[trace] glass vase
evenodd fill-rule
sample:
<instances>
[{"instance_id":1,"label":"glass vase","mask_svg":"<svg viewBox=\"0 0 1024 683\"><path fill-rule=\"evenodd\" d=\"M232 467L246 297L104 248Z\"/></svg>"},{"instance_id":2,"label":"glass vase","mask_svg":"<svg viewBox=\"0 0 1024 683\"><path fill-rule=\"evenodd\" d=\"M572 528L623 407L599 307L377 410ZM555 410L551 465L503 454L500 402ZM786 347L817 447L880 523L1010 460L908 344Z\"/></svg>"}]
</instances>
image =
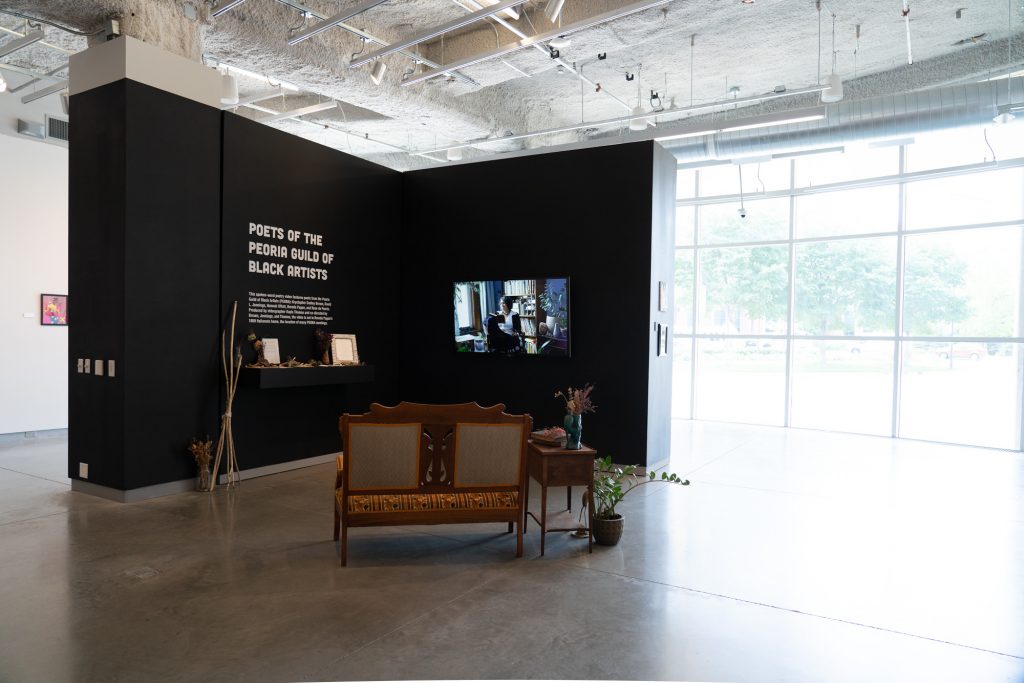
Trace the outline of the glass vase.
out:
<instances>
[{"instance_id":1,"label":"glass vase","mask_svg":"<svg viewBox=\"0 0 1024 683\"><path fill-rule=\"evenodd\" d=\"M565 448L568 450L577 450L581 448L581 434L582 430L581 423L581 415L567 414L564 419L564 429L566 433L566 444Z\"/></svg>"},{"instance_id":2,"label":"glass vase","mask_svg":"<svg viewBox=\"0 0 1024 683\"><path fill-rule=\"evenodd\" d=\"M200 467L197 479L197 486L196 490L203 492L210 491L211 489L212 476L210 466L208 463L205 467Z\"/></svg>"}]
</instances>

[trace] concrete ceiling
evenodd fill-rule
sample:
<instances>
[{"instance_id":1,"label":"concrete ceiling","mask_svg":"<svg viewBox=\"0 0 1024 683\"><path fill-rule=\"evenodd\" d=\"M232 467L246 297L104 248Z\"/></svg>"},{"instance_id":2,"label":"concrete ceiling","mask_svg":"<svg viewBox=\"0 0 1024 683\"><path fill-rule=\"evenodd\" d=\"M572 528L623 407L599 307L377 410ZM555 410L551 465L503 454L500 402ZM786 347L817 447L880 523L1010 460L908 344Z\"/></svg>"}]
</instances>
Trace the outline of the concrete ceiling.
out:
<instances>
[{"instance_id":1,"label":"concrete ceiling","mask_svg":"<svg viewBox=\"0 0 1024 683\"><path fill-rule=\"evenodd\" d=\"M620 117L639 104L650 112L650 90L657 90L665 107L720 101L767 92L782 84L791 90L815 84L831 71L834 15L836 69L846 81L847 98L913 90L964 79L985 78L1024 61L1024 0L911 0L910 27L914 64L909 66L901 0L827 0L819 14L813 0L680 0L572 34L572 45L561 51L567 69L536 49L525 49L460 70L465 80L442 77L403 88L402 76L426 69L398 53L384 58L388 70L380 87L371 83L368 66L348 69L352 53L376 49L352 33L336 27L290 48L289 36L320 21L288 5L300 4L325 17L357 4L359 0L249 0L215 19L210 17L211 2L200 0L0 0L0 10L19 11L90 32L100 27L104 19L118 17L125 33L196 60L224 63L296 85L301 90L258 103L263 109L279 112L334 98L338 108L271 125L398 169L418 168L438 161L406 152ZM470 13L459 0L391 0L350 20L347 24L389 42ZM516 40L518 36L491 21L482 21L417 47L421 55L438 63L450 63ZM45 72L57 67L69 52L85 48L87 40L44 26L50 47L38 44L0 60L26 70ZM475 146L464 151L466 158L629 133L623 124ZM565 0L562 27L632 3L636 0ZM513 25L527 36L554 28L543 15L543 0L527 0ZM808 105L816 96L803 96L748 107L750 114ZM256 78L240 77L241 96L267 88L267 83ZM0 14L0 26L23 32L24 20ZM1007 53L1008 13L1012 8L1013 54ZM266 113L243 106L237 113L257 119ZM659 130L672 127L671 117L658 121ZM13 84L22 75L3 72Z\"/></svg>"}]
</instances>

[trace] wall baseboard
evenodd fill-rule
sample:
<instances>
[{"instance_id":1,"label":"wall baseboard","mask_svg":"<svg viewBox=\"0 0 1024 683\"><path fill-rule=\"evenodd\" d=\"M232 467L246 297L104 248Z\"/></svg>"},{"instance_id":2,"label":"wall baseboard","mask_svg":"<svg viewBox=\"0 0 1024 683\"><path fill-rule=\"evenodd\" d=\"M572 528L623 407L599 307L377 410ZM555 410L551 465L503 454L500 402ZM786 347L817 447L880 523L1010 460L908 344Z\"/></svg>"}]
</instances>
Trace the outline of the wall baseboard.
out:
<instances>
[{"instance_id":1,"label":"wall baseboard","mask_svg":"<svg viewBox=\"0 0 1024 683\"><path fill-rule=\"evenodd\" d=\"M79 479L72 479L70 490L121 503L131 503L194 491L196 484L196 478L189 478L150 486L127 490L115 489ZM322 464L333 462L338 454L333 453L240 471L240 480L246 480L271 475ZM218 479L218 484L225 484L226 478L222 474Z\"/></svg>"},{"instance_id":2,"label":"wall baseboard","mask_svg":"<svg viewBox=\"0 0 1024 683\"><path fill-rule=\"evenodd\" d=\"M254 478L271 475L312 466L333 462L340 453L332 453L323 455L266 466L248 469L240 471L239 476L242 481ZM226 476L221 474L218 478L218 484L222 484L226 483Z\"/></svg>"},{"instance_id":3,"label":"wall baseboard","mask_svg":"<svg viewBox=\"0 0 1024 683\"><path fill-rule=\"evenodd\" d=\"M68 437L68 428L54 428L56 429L37 430L0 434L0 443L28 440L51 438Z\"/></svg>"}]
</instances>

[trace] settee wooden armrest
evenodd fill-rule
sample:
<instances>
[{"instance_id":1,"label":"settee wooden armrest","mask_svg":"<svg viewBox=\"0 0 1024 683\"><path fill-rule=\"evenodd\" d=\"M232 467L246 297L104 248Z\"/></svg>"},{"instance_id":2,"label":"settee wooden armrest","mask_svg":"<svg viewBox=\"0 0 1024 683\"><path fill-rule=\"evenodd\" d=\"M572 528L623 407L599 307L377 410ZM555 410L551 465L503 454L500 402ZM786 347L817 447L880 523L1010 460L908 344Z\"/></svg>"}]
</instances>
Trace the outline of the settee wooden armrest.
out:
<instances>
[{"instance_id":1,"label":"settee wooden armrest","mask_svg":"<svg viewBox=\"0 0 1024 683\"><path fill-rule=\"evenodd\" d=\"M340 564L347 565L347 531L350 527L398 525L503 522L517 532L517 557L521 557L527 441L533 424L530 415L507 415L502 404L483 408L477 404L431 405L404 402L393 408L374 403L365 415L343 415L339 421L344 453L339 457L334 506L335 516L334 537L339 543Z\"/></svg>"}]
</instances>

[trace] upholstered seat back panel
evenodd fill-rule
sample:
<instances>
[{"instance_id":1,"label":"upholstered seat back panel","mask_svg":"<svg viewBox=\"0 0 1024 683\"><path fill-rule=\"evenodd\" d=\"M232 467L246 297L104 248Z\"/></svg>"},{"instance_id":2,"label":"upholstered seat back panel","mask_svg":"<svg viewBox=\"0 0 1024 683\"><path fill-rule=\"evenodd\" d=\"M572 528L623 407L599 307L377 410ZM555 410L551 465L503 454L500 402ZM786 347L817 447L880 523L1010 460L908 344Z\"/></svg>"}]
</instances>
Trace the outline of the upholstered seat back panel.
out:
<instances>
[{"instance_id":1,"label":"upholstered seat back panel","mask_svg":"<svg viewBox=\"0 0 1024 683\"><path fill-rule=\"evenodd\" d=\"M346 445L346 454L348 459L346 476L351 490L418 488L420 439L423 426L419 423L369 424L356 423L349 426L349 441Z\"/></svg>"},{"instance_id":2,"label":"upholstered seat back panel","mask_svg":"<svg viewBox=\"0 0 1024 683\"><path fill-rule=\"evenodd\" d=\"M501 424L457 423L456 428L455 465L455 487L518 485L520 480L523 428L521 424Z\"/></svg>"}]
</instances>

